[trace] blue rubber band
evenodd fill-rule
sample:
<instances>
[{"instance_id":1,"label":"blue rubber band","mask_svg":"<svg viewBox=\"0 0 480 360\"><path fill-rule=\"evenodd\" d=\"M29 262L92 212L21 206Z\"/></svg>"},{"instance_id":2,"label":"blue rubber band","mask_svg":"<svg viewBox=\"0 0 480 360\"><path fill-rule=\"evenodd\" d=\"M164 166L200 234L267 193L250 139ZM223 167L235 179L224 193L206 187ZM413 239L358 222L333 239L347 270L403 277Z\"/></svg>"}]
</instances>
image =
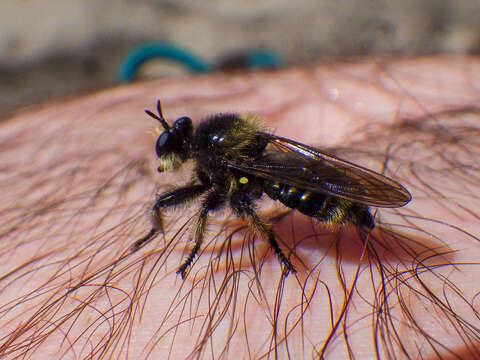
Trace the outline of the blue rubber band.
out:
<instances>
[{"instance_id":1,"label":"blue rubber band","mask_svg":"<svg viewBox=\"0 0 480 360\"><path fill-rule=\"evenodd\" d=\"M203 73L211 71L212 67L192 53L170 44L162 43L149 43L140 46L131 51L131 52L119 67L118 74L119 81L124 82L131 82L139 67L146 61L157 58L162 58L172 60L185 66L191 73Z\"/></svg>"}]
</instances>

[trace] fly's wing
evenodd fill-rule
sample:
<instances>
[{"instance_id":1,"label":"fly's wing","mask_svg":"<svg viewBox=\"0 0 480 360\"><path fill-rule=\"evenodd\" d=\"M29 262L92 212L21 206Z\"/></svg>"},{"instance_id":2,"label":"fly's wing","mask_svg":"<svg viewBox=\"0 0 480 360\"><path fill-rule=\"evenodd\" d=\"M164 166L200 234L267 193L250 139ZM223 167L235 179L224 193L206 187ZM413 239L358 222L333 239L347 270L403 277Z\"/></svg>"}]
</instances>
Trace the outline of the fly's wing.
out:
<instances>
[{"instance_id":1,"label":"fly's wing","mask_svg":"<svg viewBox=\"0 0 480 360\"><path fill-rule=\"evenodd\" d=\"M269 138L269 145L260 158L239 161L233 160L229 162L227 166L255 176L300 188L306 190L340 197L368 205L379 207L401 207L410 201L411 195L404 187L395 181L375 172L325 153L312 147L288 139L267 134L261 134Z\"/></svg>"}]
</instances>

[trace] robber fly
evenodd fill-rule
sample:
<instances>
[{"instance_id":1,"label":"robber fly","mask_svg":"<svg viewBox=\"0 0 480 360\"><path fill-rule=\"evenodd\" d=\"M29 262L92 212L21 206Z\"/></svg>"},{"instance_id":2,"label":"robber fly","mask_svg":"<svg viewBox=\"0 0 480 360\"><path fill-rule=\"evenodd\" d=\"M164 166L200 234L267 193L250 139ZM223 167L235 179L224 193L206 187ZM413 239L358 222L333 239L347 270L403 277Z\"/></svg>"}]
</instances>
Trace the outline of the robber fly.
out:
<instances>
[{"instance_id":1,"label":"robber fly","mask_svg":"<svg viewBox=\"0 0 480 360\"><path fill-rule=\"evenodd\" d=\"M194 160L194 180L188 184L157 196L152 212L153 226L149 233L134 244L133 249L137 249L163 230L162 213L165 209L189 202L201 196L201 204L196 220L194 235L194 247L177 272L184 278L187 270L200 250L209 213L228 205L236 215L248 221L249 225L268 242L284 267L285 275L296 270L278 245L272 228L259 217L255 209L255 203L264 194L286 206L329 225L354 224L358 228L368 231L374 228L374 220L367 206L384 207L402 207L411 200L411 195L402 185L382 175L314 148L289 139L264 132L258 122L254 118L232 114L220 114L211 116L194 128L190 117L180 117L171 125L164 119L160 101L157 101L157 115L146 109L147 114L160 122L164 129L156 141L156 153L160 161L159 172L177 170L188 160Z\"/></svg>"}]
</instances>

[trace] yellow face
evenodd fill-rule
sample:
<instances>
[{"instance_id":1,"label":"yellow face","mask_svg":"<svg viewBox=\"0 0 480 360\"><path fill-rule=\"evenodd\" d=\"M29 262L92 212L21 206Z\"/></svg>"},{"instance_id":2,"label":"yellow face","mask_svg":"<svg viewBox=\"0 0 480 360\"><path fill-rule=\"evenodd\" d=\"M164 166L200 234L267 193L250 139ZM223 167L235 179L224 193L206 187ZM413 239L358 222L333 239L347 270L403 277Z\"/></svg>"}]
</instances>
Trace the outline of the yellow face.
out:
<instances>
[{"instance_id":1,"label":"yellow face","mask_svg":"<svg viewBox=\"0 0 480 360\"><path fill-rule=\"evenodd\" d=\"M160 172L175 170L179 169L182 166L183 162L181 158L177 154L173 153L169 153L162 156L158 159L159 163L158 170Z\"/></svg>"}]
</instances>

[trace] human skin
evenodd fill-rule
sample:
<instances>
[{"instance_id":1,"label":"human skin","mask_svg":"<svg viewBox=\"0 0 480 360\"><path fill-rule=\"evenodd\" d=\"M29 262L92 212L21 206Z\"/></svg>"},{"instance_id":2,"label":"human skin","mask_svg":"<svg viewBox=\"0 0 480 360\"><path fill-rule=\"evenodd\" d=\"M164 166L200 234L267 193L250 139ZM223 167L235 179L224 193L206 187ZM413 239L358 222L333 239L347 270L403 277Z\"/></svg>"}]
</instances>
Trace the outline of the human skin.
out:
<instances>
[{"instance_id":1,"label":"human skin","mask_svg":"<svg viewBox=\"0 0 480 360\"><path fill-rule=\"evenodd\" d=\"M480 251L476 237L480 232L478 213L477 134L479 114L475 107L480 94L480 60L458 57L402 60L379 59L240 75L216 75L144 82L21 111L0 123L0 194L1 273L0 282L0 354L13 358L27 354L35 358L173 358L308 358L418 358L469 359L479 357L478 276ZM200 257L183 281L175 272L188 253L191 219L199 202L164 211L165 233L131 254L130 245L150 230L149 210L156 194L189 181L189 169L180 174L156 173L153 128L159 124L142 112L146 108L154 111L157 98L162 101L164 114L171 121L180 116L190 116L196 124L211 113L230 112L256 114L273 133L319 147L396 179L408 188L414 198L404 209L374 209L378 226L364 245L352 227L327 228L296 212L286 216L274 226L283 248L298 271L284 278L278 261L262 238L255 238L242 221L225 210L212 215ZM262 218L270 219L285 209L267 200L259 202Z\"/></svg>"}]
</instances>

